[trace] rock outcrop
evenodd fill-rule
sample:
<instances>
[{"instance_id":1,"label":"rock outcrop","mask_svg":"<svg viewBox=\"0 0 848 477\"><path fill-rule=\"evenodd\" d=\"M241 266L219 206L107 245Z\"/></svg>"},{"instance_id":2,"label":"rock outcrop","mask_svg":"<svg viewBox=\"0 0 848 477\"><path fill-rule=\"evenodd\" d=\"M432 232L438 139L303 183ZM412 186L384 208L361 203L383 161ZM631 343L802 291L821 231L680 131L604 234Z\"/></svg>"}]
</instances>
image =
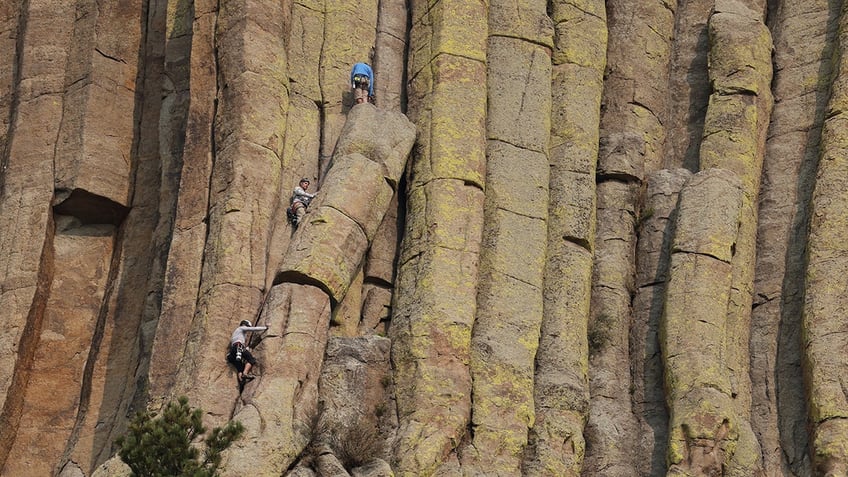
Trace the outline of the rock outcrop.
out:
<instances>
[{"instance_id":1,"label":"rock outcrop","mask_svg":"<svg viewBox=\"0 0 848 477\"><path fill-rule=\"evenodd\" d=\"M828 476L848 473L845 335L845 134L847 6L837 0L571 0L471 1L207 0L11 0L0 3L0 345L0 475L127 475L114 447L136 410L153 410L184 394L211 428L238 419L247 431L224 455L221 475L364 476ZM241 386L224 358L230 332L244 318L269 328L250 337L258 378ZM285 218L291 190L302 176L311 179L318 194L298 228ZM375 68L375 104L353 104L349 68L362 60Z\"/></svg>"}]
</instances>

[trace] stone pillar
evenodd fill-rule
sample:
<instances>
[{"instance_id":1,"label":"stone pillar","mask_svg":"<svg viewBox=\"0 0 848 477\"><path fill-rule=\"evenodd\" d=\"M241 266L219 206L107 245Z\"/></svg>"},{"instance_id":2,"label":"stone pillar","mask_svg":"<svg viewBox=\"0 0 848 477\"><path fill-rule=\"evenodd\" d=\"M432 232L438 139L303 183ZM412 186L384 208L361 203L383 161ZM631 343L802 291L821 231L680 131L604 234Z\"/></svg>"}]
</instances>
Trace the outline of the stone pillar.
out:
<instances>
[{"instance_id":1,"label":"stone pillar","mask_svg":"<svg viewBox=\"0 0 848 477\"><path fill-rule=\"evenodd\" d=\"M712 169L697 174L688 180L681 191L675 234L672 245L665 305L661 327L661 343L665 369L665 390L670 416L668 454L669 476L699 475L720 475L731 460L739 440L739 419L735 412L731 395L731 381L725 370L727 365L726 344L727 322L726 311L731 292L733 266L731 262L735 249L744 192L736 175L726 170Z\"/></svg>"}]
</instances>

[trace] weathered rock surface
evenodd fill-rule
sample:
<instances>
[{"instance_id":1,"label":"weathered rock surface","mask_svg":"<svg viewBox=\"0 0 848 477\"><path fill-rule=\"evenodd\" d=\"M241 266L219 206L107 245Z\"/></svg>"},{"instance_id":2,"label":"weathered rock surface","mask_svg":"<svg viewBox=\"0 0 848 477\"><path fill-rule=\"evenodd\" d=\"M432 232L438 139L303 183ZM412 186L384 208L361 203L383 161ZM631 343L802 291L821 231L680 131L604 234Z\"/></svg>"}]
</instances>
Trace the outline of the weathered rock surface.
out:
<instances>
[{"instance_id":1,"label":"weathered rock surface","mask_svg":"<svg viewBox=\"0 0 848 477\"><path fill-rule=\"evenodd\" d=\"M731 262L735 249L744 194L738 177L727 170L711 169L692 176L681 189L677 220L671 251L665 306L661 328L661 343L665 367L665 386L670 417L668 451L669 475L719 475L732 459L736 441L740 439L739 418L733 410L730 379L725 370L728 324L726 313L731 292L733 270Z\"/></svg>"},{"instance_id":2,"label":"weathered rock surface","mask_svg":"<svg viewBox=\"0 0 848 477\"><path fill-rule=\"evenodd\" d=\"M643 477L685 475L805 477L848 474L844 357L845 229L846 6L836 0L548 0L494 1L187 0L13 0L0 2L0 345L0 475L122 475L113 444L135 412L186 394L210 427L239 419L248 431L226 454L221 475L374 476L487 475ZM223 357L230 332L242 318L270 326L251 337L260 376L240 389ZM348 71L359 60L374 66L376 105L353 105ZM301 176L310 178L318 195L297 230L285 220L291 190Z\"/></svg>"}]
</instances>

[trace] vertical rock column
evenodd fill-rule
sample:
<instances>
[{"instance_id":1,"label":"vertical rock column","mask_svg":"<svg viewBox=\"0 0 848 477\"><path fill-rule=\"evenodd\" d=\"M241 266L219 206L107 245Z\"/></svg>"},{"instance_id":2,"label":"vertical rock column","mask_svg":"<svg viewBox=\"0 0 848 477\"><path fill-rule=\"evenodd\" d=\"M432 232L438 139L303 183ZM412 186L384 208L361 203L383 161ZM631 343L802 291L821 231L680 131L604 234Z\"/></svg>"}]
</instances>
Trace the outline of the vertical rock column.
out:
<instances>
[{"instance_id":1,"label":"vertical rock column","mask_svg":"<svg viewBox=\"0 0 848 477\"><path fill-rule=\"evenodd\" d=\"M831 16L832 2L825 0L813 0L805 2L781 2L774 16L774 96L782 99L774 104L763 167L763 179L759 202L756 270L751 335L752 426L760 441L766 474L773 475L791 470L797 475L810 475L805 393L801 366L803 354L800 335L804 298L803 294L809 202L811 198L830 81L832 52L836 34L835 22ZM809 61L822 58L826 61Z\"/></svg>"},{"instance_id":2,"label":"vertical rock column","mask_svg":"<svg viewBox=\"0 0 848 477\"><path fill-rule=\"evenodd\" d=\"M668 476L722 475L733 454L739 434L738 421L733 408L730 381L726 371L726 311L731 289L733 268L731 264L739 223L743 192L738 178L731 172L718 169L712 169L693 176L681 189L677 221L671 253L665 308L661 325L661 341L665 370L665 386L670 416L668 458Z\"/></svg>"},{"instance_id":3,"label":"vertical rock column","mask_svg":"<svg viewBox=\"0 0 848 477\"><path fill-rule=\"evenodd\" d=\"M359 334L385 333L391 313L391 304L395 278L397 253L400 239L398 220L402 220L403 211L399 209L405 205L405 200L399 197L406 192L400 189L393 200L369 250L363 270L364 275L359 312ZM406 55L408 44L408 13L407 2L400 0L385 0L379 2L375 51L374 60L376 104L382 109L406 112Z\"/></svg>"},{"instance_id":4,"label":"vertical rock column","mask_svg":"<svg viewBox=\"0 0 848 477\"><path fill-rule=\"evenodd\" d=\"M97 466L112 455L114 439L125 433L127 416L144 404L146 389L144 385L155 323L158 315L165 255L172 225L172 216L159 212L173 210L177 184L161 177L167 168L160 159L159 123L162 100L162 82L167 0L154 0L138 4L136 8L116 11L101 7L98 42L113 47L112 55L131 63L138 57L138 73L134 88L138 91L133 111L133 147L124 152L131 158L130 209L119 230L110 266L108 281L103 288L103 298L92 335L92 342L81 379L80 399L73 429L60 462L63 476L81 472L87 475ZM140 24L140 42L124 30L125 24ZM94 244L103 238L91 237ZM116 38L115 30L119 30L120 41Z\"/></svg>"},{"instance_id":5,"label":"vertical rock column","mask_svg":"<svg viewBox=\"0 0 848 477\"><path fill-rule=\"evenodd\" d=\"M204 244L207 236L207 216L213 153L213 122L215 115L217 65L214 52L214 39L218 0L197 0L190 9L187 3L175 4L181 7L169 9L166 28L165 68L171 92L165 97L159 128L163 131L160 156L166 164L177 162L179 173L178 195L174 215L173 231L166 264L161 307L150 360L149 383L149 396L153 403L169 395L176 378L177 368L173 365L175 349L182 351L188 338L199 293Z\"/></svg>"},{"instance_id":6,"label":"vertical rock column","mask_svg":"<svg viewBox=\"0 0 848 477\"><path fill-rule=\"evenodd\" d=\"M320 67L322 54L325 43L325 21L324 0L293 0L291 4L290 27L287 39L289 90L284 150L281 157L282 171L280 182L280 207L272 217L272 237L268 252L268 260L266 270L266 287L270 287L290 241L292 231L285 212L285 206L289 205L293 189L302 177L310 178L312 185L309 192L314 192L319 184L319 159L322 138L321 134L322 98Z\"/></svg>"},{"instance_id":7,"label":"vertical rock column","mask_svg":"<svg viewBox=\"0 0 848 477\"><path fill-rule=\"evenodd\" d=\"M733 283L727 310L727 363L734 400L734 411L740 419L740 445L733 457L742 474L752 475L760 458L759 445L750 427L751 398L749 338L750 334L754 268L756 253L757 205L766 137L773 101L770 89L772 76L771 54L772 46L770 33L764 24L761 12L754 12L735 0L718 0L709 22L710 45L709 72L713 90L708 107L700 153L701 169L721 168L734 172L741 180L744 192L740 228L733 260Z\"/></svg>"},{"instance_id":8,"label":"vertical rock column","mask_svg":"<svg viewBox=\"0 0 848 477\"><path fill-rule=\"evenodd\" d=\"M54 263L49 289L41 297L47 301L26 388L14 391L23 397L15 439L3 466L4 473L45 475L58 470L65 451L76 439L93 394L100 395L104 389L92 389L92 375L104 331L107 306L102 302L115 276L113 254L117 226L123 222L131 196L132 150L135 128L135 94L142 20L142 2L138 0L121 6L99 6L93 1L78 1L73 12L73 32L68 42L57 46L70 49L64 67L63 82L62 111L58 134L52 137L53 206L57 225L52 240ZM109 414L96 397L94 404L105 416ZM133 326L128 323L128 334L134 334Z\"/></svg>"},{"instance_id":9,"label":"vertical rock column","mask_svg":"<svg viewBox=\"0 0 848 477\"><path fill-rule=\"evenodd\" d=\"M483 216L486 136L486 76L487 4L449 0L434 4L417 0L412 2L409 69L409 109L411 117L418 127L419 137L408 180L407 222L399 259L397 284L390 332L400 428L394 454L398 476L431 476L459 443L470 417L471 381L469 368L471 331L476 310L477 275Z\"/></svg>"},{"instance_id":10,"label":"vertical rock column","mask_svg":"<svg viewBox=\"0 0 848 477\"><path fill-rule=\"evenodd\" d=\"M10 125L10 113L12 109L14 100L13 93L16 81L15 76L18 71L18 49L17 42L21 26L26 24L21 22L21 8L23 1L5 1L0 6L0 51L5 52L0 62L0 102L0 175L5 171L6 156L4 157L7 144Z\"/></svg>"},{"instance_id":11,"label":"vertical rock column","mask_svg":"<svg viewBox=\"0 0 848 477\"><path fill-rule=\"evenodd\" d=\"M579 475L585 450L583 430L588 413L588 362L587 331L595 225L595 174L598 146L601 95L603 90L603 74L606 63L607 31L604 1L583 1L565 0L551 3L550 12L555 28L551 85L552 94L547 242L542 319L534 382L535 422L530 433L530 446L524 466L525 475Z\"/></svg>"},{"instance_id":12,"label":"vertical rock column","mask_svg":"<svg viewBox=\"0 0 848 477\"><path fill-rule=\"evenodd\" d=\"M405 111L406 94L405 87L405 59L408 43L408 13L407 2L400 0L380 0L378 5L377 32L376 36L374 60L375 84L375 94L377 98L377 104L380 108L392 110Z\"/></svg>"},{"instance_id":13,"label":"vertical rock column","mask_svg":"<svg viewBox=\"0 0 848 477\"><path fill-rule=\"evenodd\" d=\"M470 443L460 452L463 472L472 475L519 475L530 428L534 420L533 386L535 361L543 310L543 287L546 243L531 237L546 237L549 172L548 147L550 130L552 25L546 13L546 2L527 0L516 5L498 0L490 2L489 17L488 64L487 165L483 236L477 296L477 313L473 329L470 367L472 375L472 413Z\"/></svg>"},{"instance_id":14,"label":"vertical rock column","mask_svg":"<svg viewBox=\"0 0 848 477\"><path fill-rule=\"evenodd\" d=\"M846 373L848 360L844 351L847 347L845 314L848 284L848 245L845 240L845 232L848 221L848 196L845 185L848 178L848 53L848 3L844 3L840 13L838 45L832 90L822 134L821 154L811 206L811 219L808 247L807 283L802 333L805 354L804 365L808 400L808 421L812 428L812 446L813 470L815 475L840 475L848 473L848 399L845 392Z\"/></svg>"},{"instance_id":15,"label":"vertical rock column","mask_svg":"<svg viewBox=\"0 0 848 477\"><path fill-rule=\"evenodd\" d=\"M71 276L55 277L50 287L37 349L30 370L30 377L25 390L19 391L24 394L19 426L2 470L2 475L53 475L73 429L78 410L84 369L91 345L108 278L115 230L112 225L94 225L82 226L71 217L57 216L56 236L53 240L54 261L57 271L75 271Z\"/></svg>"},{"instance_id":16,"label":"vertical rock column","mask_svg":"<svg viewBox=\"0 0 848 477\"><path fill-rule=\"evenodd\" d=\"M187 342L177 365L179 369L172 395L186 394L193 404L207 411L208 423L215 425L229 420L237 390L231 383L223 358L232 329L243 319L253 319L259 307L265 282L267 256L273 210L280 205L278 194L288 98L285 48L287 4L270 0L256 2L223 2L218 13L215 35L218 71L218 94L214 128L214 160L209 188L208 231L205 244L199 297Z\"/></svg>"},{"instance_id":17,"label":"vertical rock column","mask_svg":"<svg viewBox=\"0 0 848 477\"><path fill-rule=\"evenodd\" d=\"M662 475L666 469L666 446L668 439L668 416L663 389L663 367L659 337L659 331L664 305L669 269L669 258L674 229L679 192L692 173L683 168L670 170L664 169L648 174L643 211L638 226L636 293L633 302L634 319L630 334L630 351L632 359L632 393L633 409L640 425L638 451L643 458L637 461L638 475Z\"/></svg>"},{"instance_id":18,"label":"vertical rock column","mask_svg":"<svg viewBox=\"0 0 848 477\"><path fill-rule=\"evenodd\" d=\"M247 433L230 453L224 468L231 474L280 475L288 468L310 439L310 422L317 412L318 385L327 339L331 307L342 300L360 270L362 261L391 201L415 138L414 126L401 114L380 112L372 104L361 104L351 110L322 189L293 237L274 286L271 290L260 321L270 328L256 351L262 367L262 377L246 386L244 403L232 417L246 425Z\"/></svg>"},{"instance_id":19,"label":"vertical rock column","mask_svg":"<svg viewBox=\"0 0 848 477\"><path fill-rule=\"evenodd\" d=\"M590 414L585 434L587 440L586 471L604 473L609 476L632 475L637 461L635 441L622 441L618 436L637 432L637 422L632 412L629 339L629 330L632 317L631 304L634 287L636 235L635 229L646 171L661 167L666 133L664 124L668 98L667 89L674 4L659 1L641 2L615 0L606 3L609 28L609 39L597 175L597 232L591 296L591 316L588 329L590 356Z\"/></svg>"},{"instance_id":20,"label":"vertical rock column","mask_svg":"<svg viewBox=\"0 0 848 477\"><path fill-rule=\"evenodd\" d=\"M12 92L8 130L3 132L8 141L1 160L0 215L3 231L0 235L0 304L4 317L0 331L0 346L3 352L0 362L0 399L3 403L1 419L5 423L0 430L0 469L5 466L20 421L29 371L35 357L53 274L53 221L50 207L53 194L55 144L61 122L67 53L66 48L72 38L74 13L74 3L34 0L21 5L20 20L17 31L19 47L15 53L16 71Z\"/></svg>"},{"instance_id":21,"label":"vertical rock column","mask_svg":"<svg viewBox=\"0 0 848 477\"><path fill-rule=\"evenodd\" d=\"M363 0L355 2L344 0L323 0L324 19L318 75L321 92L321 144L319 170L321 174L326 172L329 161L333 155L336 142L345 123L345 114L353 103L350 85L350 72L354 63L359 62L372 63L372 53L376 38L376 29L378 14L378 0Z\"/></svg>"},{"instance_id":22,"label":"vertical rock column","mask_svg":"<svg viewBox=\"0 0 848 477\"><path fill-rule=\"evenodd\" d=\"M683 167L691 171L698 171L698 156L703 130L703 121L710 93L709 79L707 69L707 57L709 50L707 22L716 0L687 0L679 3L679 8L675 9L673 47L669 73L669 94L671 104L667 129L668 140L666 144L664 167L671 168Z\"/></svg>"}]
</instances>

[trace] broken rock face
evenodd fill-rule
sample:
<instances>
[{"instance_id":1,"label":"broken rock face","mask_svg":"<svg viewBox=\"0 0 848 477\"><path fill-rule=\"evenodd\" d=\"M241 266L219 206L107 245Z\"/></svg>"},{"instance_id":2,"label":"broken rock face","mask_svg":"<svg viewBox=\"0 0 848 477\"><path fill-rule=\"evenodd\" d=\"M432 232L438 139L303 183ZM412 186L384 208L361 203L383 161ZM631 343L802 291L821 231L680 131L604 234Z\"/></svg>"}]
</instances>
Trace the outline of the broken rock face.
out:
<instances>
[{"instance_id":1,"label":"broken rock face","mask_svg":"<svg viewBox=\"0 0 848 477\"><path fill-rule=\"evenodd\" d=\"M359 1L16 0L0 2L0 311L0 475L91 476L108 458L134 412L186 394L210 428L238 418L248 431L227 453L223 475L552 475L594 477L688 475L828 475L848 472L844 357L846 161L846 12L835 0L679 0ZM228 336L242 318L270 326L253 338L259 377L240 390L224 358ZM376 425L380 450L370 462L354 462L328 442L312 457L321 419L343 429ZM296 231L286 222L285 209L298 178L309 177L319 194ZM349 72L358 61L374 67L376 104L353 105Z\"/></svg>"}]
</instances>

